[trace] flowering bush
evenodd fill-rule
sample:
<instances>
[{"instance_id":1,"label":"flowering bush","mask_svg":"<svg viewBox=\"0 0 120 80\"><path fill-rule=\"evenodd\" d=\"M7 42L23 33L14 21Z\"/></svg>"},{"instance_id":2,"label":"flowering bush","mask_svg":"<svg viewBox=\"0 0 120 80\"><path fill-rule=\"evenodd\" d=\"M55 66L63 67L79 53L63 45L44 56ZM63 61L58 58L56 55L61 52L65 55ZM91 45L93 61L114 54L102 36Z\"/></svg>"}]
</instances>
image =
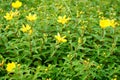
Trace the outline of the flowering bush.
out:
<instances>
[{"instance_id":1,"label":"flowering bush","mask_svg":"<svg viewBox=\"0 0 120 80\"><path fill-rule=\"evenodd\" d=\"M0 17L1 15L0 24L0 80L58 80L120 80L120 34L120 8L119 3L120 5L120 0L114 0L116 1L110 0L0 0Z\"/></svg>"}]
</instances>

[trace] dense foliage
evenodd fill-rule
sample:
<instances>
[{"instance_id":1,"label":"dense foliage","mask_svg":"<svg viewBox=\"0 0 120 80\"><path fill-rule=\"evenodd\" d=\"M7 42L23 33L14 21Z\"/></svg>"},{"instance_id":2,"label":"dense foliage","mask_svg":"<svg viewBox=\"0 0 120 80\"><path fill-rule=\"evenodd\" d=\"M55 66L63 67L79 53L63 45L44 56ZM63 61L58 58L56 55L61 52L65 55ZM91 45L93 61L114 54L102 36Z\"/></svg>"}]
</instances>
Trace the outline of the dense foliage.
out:
<instances>
[{"instance_id":1,"label":"dense foliage","mask_svg":"<svg viewBox=\"0 0 120 80\"><path fill-rule=\"evenodd\" d=\"M120 5L120 0L18 0L0 0L0 58L0 80L120 80Z\"/></svg>"}]
</instances>

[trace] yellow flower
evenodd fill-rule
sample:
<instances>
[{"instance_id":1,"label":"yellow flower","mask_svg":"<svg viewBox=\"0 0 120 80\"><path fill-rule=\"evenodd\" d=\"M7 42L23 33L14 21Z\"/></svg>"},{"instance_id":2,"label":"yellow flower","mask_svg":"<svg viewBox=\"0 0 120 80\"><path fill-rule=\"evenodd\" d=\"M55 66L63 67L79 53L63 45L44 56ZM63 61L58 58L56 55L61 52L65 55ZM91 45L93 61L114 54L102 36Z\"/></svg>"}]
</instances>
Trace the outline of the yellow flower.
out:
<instances>
[{"instance_id":1,"label":"yellow flower","mask_svg":"<svg viewBox=\"0 0 120 80\"><path fill-rule=\"evenodd\" d=\"M114 28L116 28L114 27L118 24L114 21L116 20L103 19L101 21L100 19L100 24L101 28L105 28L109 26L110 26Z\"/></svg>"},{"instance_id":2,"label":"yellow flower","mask_svg":"<svg viewBox=\"0 0 120 80\"><path fill-rule=\"evenodd\" d=\"M19 13L20 12L16 10L15 12L11 11L10 12L10 13L13 17L18 15Z\"/></svg>"},{"instance_id":3,"label":"yellow flower","mask_svg":"<svg viewBox=\"0 0 120 80\"><path fill-rule=\"evenodd\" d=\"M102 64L99 65L95 67L98 69L101 69L102 68Z\"/></svg>"},{"instance_id":4,"label":"yellow flower","mask_svg":"<svg viewBox=\"0 0 120 80\"><path fill-rule=\"evenodd\" d=\"M68 22L70 19L71 18L66 18L66 15L62 17L60 16L59 16L57 21L60 23L64 24Z\"/></svg>"},{"instance_id":5,"label":"yellow flower","mask_svg":"<svg viewBox=\"0 0 120 80\"><path fill-rule=\"evenodd\" d=\"M7 20L12 20L14 16L16 16L20 13L17 11L13 12L13 11L8 12L10 13L5 13L7 14L3 17Z\"/></svg>"},{"instance_id":6,"label":"yellow flower","mask_svg":"<svg viewBox=\"0 0 120 80\"><path fill-rule=\"evenodd\" d=\"M111 79L112 80L117 80L116 76L115 78Z\"/></svg>"},{"instance_id":7,"label":"yellow flower","mask_svg":"<svg viewBox=\"0 0 120 80\"><path fill-rule=\"evenodd\" d=\"M115 28L116 24L117 23L113 20L110 21L110 26L114 28Z\"/></svg>"},{"instance_id":8,"label":"yellow flower","mask_svg":"<svg viewBox=\"0 0 120 80\"><path fill-rule=\"evenodd\" d=\"M34 32L33 31L31 28L29 31L29 35L30 35Z\"/></svg>"},{"instance_id":9,"label":"yellow flower","mask_svg":"<svg viewBox=\"0 0 120 80\"><path fill-rule=\"evenodd\" d=\"M46 80L53 80L51 78L47 78Z\"/></svg>"},{"instance_id":10,"label":"yellow flower","mask_svg":"<svg viewBox=\"0 0 120 80\"><path fill-rule=\"evenodd\" d=\"M35 21L37 18L36 14L32 15L30 12L28 16L26 16L27 20L31 21Z\"/></svg>"},{"instance_id":11,"label":"yellow flower","mask_svg":"<svg viewBox=\"0 0 120 80\"><path fill-rule=\"evenodd\" d=\"M58 43L67 42L67 40L65 38L66 36L61 37L59 33L56 35L55 34L55 38Z\"/></svg>"},{"instance_id":12,"label":"yellow flower","mask_svg":"<svg viewBox=\"0 0 120 80\"><path fill-rule=\"evenodd\" d=\"M78 43L81 44L82 42L82 40L79 36L78 41Z\"/></svg>"},{"instance_id":13,"label":"yellow flower","mask_svg":"<svg viewBox=\"0 0 120 80\"><path fill-rule=\"evenodd\" d=\"M22 2L19 1L19 0L15 0L17 1L12 3L12 7L17 9L22 6Z\"/></svg>"},{"instance_id":14,"label":"yellow flower","mask_svg":"<svg viewBox=\"0 0 120 80\"><path fill-rule=\"evenodd\" d=\"M101 28L105 28L111 25L111 21L108 19L103 19L102 21L101 19L99 23Z\"/></svg>"},{"instance_id":15,"label":"yellow flower","mask_svg":"<svg viewBox=\"0 0 120 80\"><path fill-rule=\"evenodd\" d=\"M31 29L31 25L30 27L27 23L26 26L24 24L20 30L23 32L27 32Z\"/></svg>"},{"instance_id":16,"label":"yellow flower","mask_svg":"<svg viewBox=\"0 0 120 80\"><path fill-rule=\"evenodd\" d=\"M89 61L85 60L82 62L86 65L90 63Z\"/></svg>"},{"instance_id":17,"label":"yellow flower","mask_svg":"<svg viewBox=\"0 0 120 80\"><path fill-rule=\"evenodd\" d=\"M14 71L12 70L16 68L15 62L11 62L13 63L8 63L7 66L6 70L9 72L10 72Z\"/></svg>"},{"instance_id":18,"label":"yellow flower","mask_svg":"<svg viewBox=\"0 0 120 80\"><path fill-rule=\"evenodd\" d=\"M80 14L84 14L84 12L82 11L80 11Z\"/></svg>"},{"instance_id":19,"label":"yellow flower","mask_svg":"<svg viewBox=\"0 0 120 80\"><path fill-rule=\"evenodd\" d=\"M7 14L3 17L7 20L12 20L13 16L11 13L5 13Z\"/></svg>"}]
</instances>

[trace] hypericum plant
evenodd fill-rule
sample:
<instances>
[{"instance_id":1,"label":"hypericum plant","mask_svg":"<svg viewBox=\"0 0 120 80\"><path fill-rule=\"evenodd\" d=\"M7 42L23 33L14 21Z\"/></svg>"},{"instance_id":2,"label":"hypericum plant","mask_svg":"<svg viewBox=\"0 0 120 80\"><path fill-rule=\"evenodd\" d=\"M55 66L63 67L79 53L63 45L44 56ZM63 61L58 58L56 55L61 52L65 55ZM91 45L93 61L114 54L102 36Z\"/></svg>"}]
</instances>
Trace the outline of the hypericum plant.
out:
<instances>
[{"instance_id":1,"label":"hypericum plant","mask_svg":"<svg viewBox=\"0 0 120 80\"><path fill-rule=\"evenodd\" d=\"M31 21L35 21L37 18L36 14L33 14L33 16L30 12L28 16L26 16L27 21L28 20Z\"/></svg>"},{"instance_id":2,"label":"hypericum plant","mask_svg":"<svg viewBox=\"0 0 120 80\"><path fill-rule=\"evenodd\" d=\"M17 9L21 7L22 6L22 2L21 2L18 0L14 1L16 2L12 2L12 7Z\"/></svg>"},{"instance_id":3,"label":"hypericum plant","mask_svg":"<svg viewBox=\"0 0 120 80\"><path fill-rule=\"evenodd\" d=\"M64 24L68 22L70 19L71 18L66 18L66 15L62 16L64 17L60 16L59 16L57 21L60 23Z\"/></svg>"},{"instance_id":4,"label":"hypericum plant","mask_svg":"<svg viewBox=\"0 0 120 80\"><path fill-rule=\"evenodd\" d=\"M105 28L110 26L114 28L115 28L116 24L117 24L114 20L104 19L102 20L100 20L100 26L101 28Z\"/></svg>"},{"instance_id":5,"label":"hypericum plant","mask_svg":"<svg viewBox=\"0 0 120 80\"><path fill-rule=\"evenodd\" d=\"M61 37L59 33L56 35L55 36L56 42L60 43L64 42L68 42L67 41L65 38L66 36Z\"/></svg>"},{"instance_id":6,"label":"hypericum plant","mask_svg":"<svg viewBox=\"0 0 120 80\"><path fill-rule=\"evenodd\" d=\"M119 67L120 59L119 55L120 51L120 36L119 38L120 30L120 19L119 14L120 6L119 8L120 1L118 0L115 1L111 0L81 0L83 1L77 0L20 0L0 0L0 58L0 80L26 80L24 79L31 80L119 80L120 78L120 65Z\"/></svg>"}]
</instances>

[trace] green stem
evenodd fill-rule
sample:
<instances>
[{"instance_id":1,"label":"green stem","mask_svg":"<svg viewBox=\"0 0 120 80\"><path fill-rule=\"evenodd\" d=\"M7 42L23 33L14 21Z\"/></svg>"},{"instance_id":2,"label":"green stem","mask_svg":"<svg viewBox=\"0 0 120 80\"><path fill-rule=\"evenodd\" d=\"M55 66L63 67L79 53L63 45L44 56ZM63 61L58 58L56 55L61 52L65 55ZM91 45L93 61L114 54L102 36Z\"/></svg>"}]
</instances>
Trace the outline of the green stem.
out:
<instances>
[{"instance_id":1,"label":"green stem","mask_svg":"<svg viewBox=\"0 0 120 80\"><path fill-rule=\"evenodd\" d=\"M38 66L36 70L35 75L34 75L32 80L36 80L38 74L40 70L40 66Z\"/></svg>"},{"instance_id":2,"label":"green stem","mask_svg":"<svg viewBox=\"0 0 120 80\"><path fill-rule=\"evenodd\" d=\"M105 36L106 33L104 28L103 30L102 36L102 40Z\"/></svg>"},{"instance_id":3,"label":"green stem","mask_svg":"<svg viewBox=\"0 0 120 80\"><path fill-rule=\"evenodd\" d=\"M32 56L32 47L31 40L31 36L29 36L29 40L30 52L30 56Z\"/></svg>"},{"instance_id":4,"label":"green stem","mask_svg":"<svg viewBox=\"0 0 120 80\"><path fill-rule=\"evenodd\" d=\"M113 54L114 50L114 49L116 46L117 36L116 38L115 32L115 28L113 31L113 42L111 50L110 48L110 53Z\"/></svg>"},{"instance_id":5,"label":"green stem","mask_svg":"<svg viewBox=\"0 0 120 80\"><path fill-rule=\"evenodd\" d=\"M63 0L62 1L64 2L64 6L65 5L67 9L71 16L71 14L72 13L69 7L65 1Z\"/></svg>"},{"instance_id":6,"label":"green stem","mask_svg":"<svg viewBox=\"0 0 120 80\"><path fill-rule=\"evenodd\" d=\"M51 56L52 58L59 47L59 44L56 44L55 47L54 51L52 52Z\"/></svg>"}]
</instances>

